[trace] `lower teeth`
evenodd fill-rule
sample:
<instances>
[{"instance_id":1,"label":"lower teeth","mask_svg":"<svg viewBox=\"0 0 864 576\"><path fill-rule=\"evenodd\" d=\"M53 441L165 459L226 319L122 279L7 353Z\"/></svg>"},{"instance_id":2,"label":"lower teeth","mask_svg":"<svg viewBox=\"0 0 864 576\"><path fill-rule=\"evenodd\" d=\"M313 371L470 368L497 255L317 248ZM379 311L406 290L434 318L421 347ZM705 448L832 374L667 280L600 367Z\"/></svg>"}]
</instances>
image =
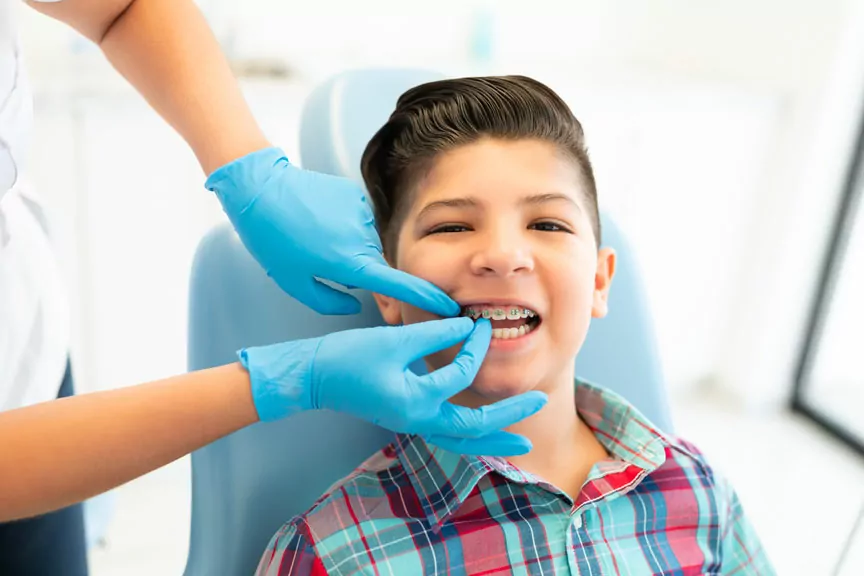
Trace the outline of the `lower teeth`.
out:
<instances>
[{"instance_id":1,"label":"lower teeth","mask_svg":"<svg viewBox=\"0 0 864 576\"><path fill-rule=\"evenodd\" d=\"M533 329L533 326L529 324L525 324L517 328L496 328L492 330L492 337L498 339L511 339L523 336L528 333Z\"/></svg>"}]
</instances>

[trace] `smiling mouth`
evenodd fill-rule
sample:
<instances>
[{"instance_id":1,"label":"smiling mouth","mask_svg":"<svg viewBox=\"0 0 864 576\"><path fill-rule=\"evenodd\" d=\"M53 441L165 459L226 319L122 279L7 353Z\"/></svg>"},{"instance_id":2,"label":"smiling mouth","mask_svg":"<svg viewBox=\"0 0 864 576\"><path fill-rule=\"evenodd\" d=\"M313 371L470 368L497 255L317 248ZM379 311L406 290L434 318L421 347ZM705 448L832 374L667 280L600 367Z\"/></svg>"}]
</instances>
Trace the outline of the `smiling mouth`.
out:
<instances>
[{"instance_id":1,"label":"smiling mouth","mask_svg":"<svg viewBox=\"0 0 864 576\"><path fill-rule=\"evenodd\" d=\"M502 306L471 305L462 307L461 315L476 320L483 318L489 319L492 326L492 339L515 339L525 336L537 328L542 321L540 315L530 309L518 306Z\"/></svg>"}]
</instances>

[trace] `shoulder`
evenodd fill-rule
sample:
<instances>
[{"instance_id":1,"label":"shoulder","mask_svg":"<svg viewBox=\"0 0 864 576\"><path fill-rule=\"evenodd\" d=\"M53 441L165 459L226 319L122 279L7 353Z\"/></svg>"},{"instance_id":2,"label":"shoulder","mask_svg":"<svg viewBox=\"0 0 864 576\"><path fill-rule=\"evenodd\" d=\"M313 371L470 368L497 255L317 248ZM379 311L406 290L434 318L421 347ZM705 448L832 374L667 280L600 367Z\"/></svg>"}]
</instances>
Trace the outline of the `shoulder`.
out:
<instances>
[{"instance_id":1,"label":"shoulder","mask_svg":"<svg viewBox=\"0 0 864 576\"><path fill-rule=\"evenodd\" d=\"M258 569L257 576L265 576L290 574L306 576L326 573L324 567L330 560L328 550L338 549L340 545L349 543L351 534L356 534L355 526L363 520L387 495L389 481L399 486L400 480L410 486L410 481L402 479L406 476L396 455L393 445L389 445L368 459L350 474L333 485L305 512L289 520L274 534L262 556Z\"/></svg>"},{"instance_id":2,"label":"shoulder","mask_svg":"<svg viewBox=\"0 0 864 576\"><path fill-rule=\"evenodd\" d=\"M706 501L721 518L729 516L737 505L737 496L728 478L715 466L698 446L691 442L680 438L667 435L666 461L650 476L667 481L676 480L679 486L688 486L691 491L701 493L706 497Z\"/></svg>"},{"instance_id":3,"label":"shoulder","mask_svg":"<svg viewBox=\"0 0 864 576\"><path fill-rule=\"evenodd\" d=\"M328 549L338 542L346 543L357 531L356 526L364 525L364 529L370 528L374 530L379 522L421 517L422 511L409 475L396 455L393 445L389 445L375 454L346 477L336 483L321 496L310 509L290 522L306 531L317 547L324 543Z\"/></svg>"},{"instance_id":4,"label":"shoulder","mask_svg":"<svg viewBox=\"0 0 864 576\"><path fill-rule=\"evenodd\" d=\"M308 526L302 517L296 517L282 526L272 537L259 562L256 572L256 576L318 576L326 573L322 562L314 548L313 539L309 533Z\"/></svg>"},{"instance_id":5,"label":"shoulder","mask_svg":"<svg viewBox=\"0 0 864 576\"><path fill-rule=\"evenodd\" d=\"M715 480L715 470L704 453L698 446L691 442L679 437L667 434L665 437L667 444L667 460L664 466L668 466L672 468L676 468L691 470L695 473L699 473L710 479L713 483Z\"/></svg>"},{"instance_id":6,"label":"shoulder","mask_svg":"<svg viewBox=\"0 0 864 576\"><path fill-rule=\"evenodd\" d=\"M665 461L658 467L647 475L650 483L644 488L667 492L674 492L681 496L688 493L716 511L724 507L728 483L702 450L692 442L673 436L664 434Z\"/></svg>"},{"instance_id":7,"label":"shoulder","mask_svg":"<svg viewBox=\"0 0 864 576\"><path fill-rule=\"evenodd\" d=\"M261 566L296 566L302 564L308 567L295 574L319 574L314 570L359 568L373 556L355 553L368 547L367 539L386 530L391 533L400 526L405 528L417 521L425 519L410 477L397 456L394 445L389 445L374 455L343 479L336 483L321 496L308 511L290 520L275 534L261 560ZM263 571L259 568L259 575L282 574L278 571Z\"/></svg>"}]
</instances>

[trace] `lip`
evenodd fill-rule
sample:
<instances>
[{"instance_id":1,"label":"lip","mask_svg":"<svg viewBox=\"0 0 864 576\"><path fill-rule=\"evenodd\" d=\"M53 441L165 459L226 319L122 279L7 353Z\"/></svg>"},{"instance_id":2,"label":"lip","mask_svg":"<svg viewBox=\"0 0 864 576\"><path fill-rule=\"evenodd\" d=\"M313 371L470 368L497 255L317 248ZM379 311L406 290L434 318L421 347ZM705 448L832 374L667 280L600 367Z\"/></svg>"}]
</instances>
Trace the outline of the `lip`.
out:
<instances>
[{"instance_id":1,"label":"lip","mask_svg":"<svg viewBox=\"0 0 864 576\"><path fill-rule=\"evenodd\" d=\"M460 313L464 312L465 308L483 306L490 307L497 306L502 307L507 305L511 305L528 309L536 313L542 319L543 315L534 304L517 298L510 299L503 298L467 300L456 299L461 308Z\"/></svg>"}]
</instances>

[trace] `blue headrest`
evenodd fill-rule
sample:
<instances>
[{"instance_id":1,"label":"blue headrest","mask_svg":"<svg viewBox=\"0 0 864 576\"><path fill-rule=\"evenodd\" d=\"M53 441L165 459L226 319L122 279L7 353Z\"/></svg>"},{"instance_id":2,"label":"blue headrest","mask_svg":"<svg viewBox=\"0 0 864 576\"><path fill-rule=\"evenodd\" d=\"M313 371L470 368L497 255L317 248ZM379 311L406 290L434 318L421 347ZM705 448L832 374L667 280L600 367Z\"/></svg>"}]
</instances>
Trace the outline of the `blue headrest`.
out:
<instances>
[{"instance_id":1,"label":"blue headrest","mask_svg":"<svg viewBox=\"0 0 864 576\"><path fill-rule=\"evenodd\" d=\"M279 421L250 426L195 452L192 457L192 526L186 576L251 573L272 534L284 521L308 508L322 492L392 438L392 434L371 424L331 412L309 412ZM363 304L363 312L350 316L320 316L279 290L247 252L229 225L212 230L198 246L190 280L189 369L197 370L235 361L237 348L310 337L383 323L370 293L354 291ZM624 238L611 220L604 217L606 243L618 248L620 258L607 318L594 322L577 361L577 374L620 392L661 427L668 427L668 408L640 277ZM359 180L359 159L368 140L387 120L399 95L413 85L442 78L434 72L405 70L367 70L342 73L312 92L302 113L301 156L305 168Z\"/></svg>"},{"instance_id":2,"label":"blue headrest","mask_svg":"<svg viewBox=\"0 0 864 576\"><path fill-rule=\"evenodd\" d=\"M643 284L634 253L626 237L608 214L603 213L600 218L603 231L603 245L615 248L618 254L616 274L610 294L609 313L606 318L594 321L577 360L577 376L613 389L623 395L663 429L671 430L671 422L653 326ZM400 95L405 91L419 84L445 78L442 74L431 71L406 69L372 69L343 72L323 83L312 92L304 107L301 126L301 157L304 168L350 178L361 183L360 159L367 142L388 119ZM425 371L424 363L419 362L411 367L417 371Z\"/></svg>"},{"instance_id":3,"label":"blue headrest","mask_svg":"<svg viewBox=\"0 0 864 576\"><path fill-rule=\"evenodd\" d=\"M408 69L370 69L344 72L328 80L313 91L306 101L303 111L300 133L301 161L304 168L333 175L346 177L361 182L360 159L367 142L385 123L395 108L398 97L408 89L420 84L445 78L438 72Z\"/></svg>"}]
</instances>

